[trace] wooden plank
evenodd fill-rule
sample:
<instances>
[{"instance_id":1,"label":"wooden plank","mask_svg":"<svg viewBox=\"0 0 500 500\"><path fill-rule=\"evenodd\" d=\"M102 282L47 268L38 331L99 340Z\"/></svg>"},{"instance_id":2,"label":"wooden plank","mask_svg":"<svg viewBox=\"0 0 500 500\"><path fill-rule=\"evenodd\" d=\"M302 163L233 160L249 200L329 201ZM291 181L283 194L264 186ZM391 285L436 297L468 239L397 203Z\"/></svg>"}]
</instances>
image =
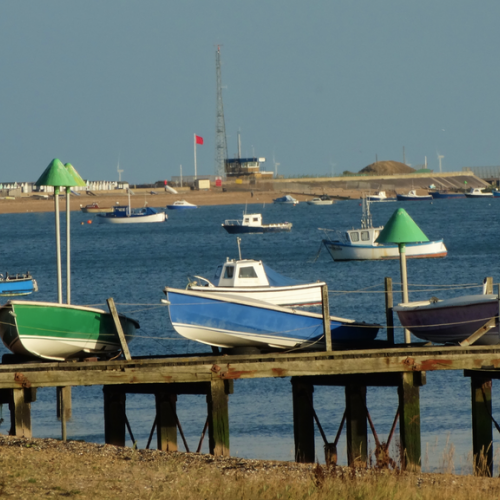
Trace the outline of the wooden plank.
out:
<instances>
[{"instance_id":1,"label":"wooden plank","mask_svg":"<svg viewBox=\"0 0 500 500\"><path fill-rule=\"evenodd\" d=\"M385 277L385 305L386 315L387 335L387 339L389 343L394 344L394 328L393 305L393 292L392 279L389 277Z\"/></svg>"},{"instance_id":2,"label":"wooden plank","mask_svg":"<svg viewBox=\"0 0 500 500\"><path fill-rule=\"evenodd\" d=\"M368 444L367 429L366 398L366 387L356 384L350 384L345 387L346 411L346 424L348 465L353 466L366 467L367 461L367 442Z\"/></svg>"},{"instance_id":3,"label":"wooden plank","mask_svg":"<svg viewBox=\"0 0 500 500\"><path fill-rule=\"evenodd\" d=\"M177 451L177 428L176 407L177 395L162 391L158 391L155 395L156 406L157 440L157 449L163 451Z\"/></svg>"},{"instance_id":4,"label":"wooden plank","mask_svg":"<svg viewBox=\"0 0 500 500\"><path fill-rule=\"evenodd\" d=\"M492 328L496 325L497 318L493 317L466 339L460 342L459 341L459 345L465 347L471 345L478 340Z\"/></svg>"},{"instance_id":5,"label":"wooden plank","mask_svg":"<svg viewBox=\"0 0 500 500\"><path fill-rule=\"evenodd\" d=\"M207 399L207 405L209 425L209 449L211 454L217 456L230 456L229 435L228 396L225 381L215 376L211 381L211 389Z\"/></svg>"},{"instance_id":6,"label":"wooden plank","mask_svg":"<svg viewBox=\"0 0 500 500\"><path fill-rule=\"evenodd\" d=\"M63 412L67 421L72 418L72 391L71 386L67 386L63 387L59 386L56 388L57 398L57 418L61 419ZM64 402L64 413L62 409L62 408Z\"/></svg>"},{"instance_id":7,"label":"wooden plank","mask_svg":"<svg viewBox=\"0 0 500 500\"><path fill-rule=\"evenodd\" d=\"M419 383L415 381L414 373L402 373L401 384L398 390L400 418L400 437L402 452L403 466L406 470L415 471L420 471L421 465L421 447L420 424Z\"/></svg>"},{"instance_id":8,"label":"wooden plank","mask_svg":"<svg viewBox=\"0 0 500 500\"><path fill-rule=\"evenodd\" d=\"M331 332L330 317L329 304L328 289L327 285L322 285L322 305L323 323L323 327L325 339L326 351L332 351L332 343Z\"/></svg>"},{"instance_id":9,"label":"wooden plank","mask_svg":"<svg viewBox=\"0 0 500 500\"><path fill-rule=\"evenodd\" d=\"M108 308L112 316L120 341L122 347L122 351L126 360L130 361L132 359L124 333L122 327L117 310L116 309L113 298L108 298L107 301Z\"/></svg>"},{"instance_id":10,"label":"wooden plank","mask_svg":"<svg viewBox=\"0 0 500 500\"><path fill-rule=\"evenodd\" d=\"M295 461L301 463L315 463L315 458L314 420L313 411L313 395L314 389L313 385L305 380L306 378L297 378L293 377L292 382L293 413L295 456Z\"/></svg>"},{"instance_id":11,"label":"wooden plank","mask_svg":"<svg viewBox=\"0 0 500 500\"><path fill-rule=\"evenodd\" d=\"M475 374L471 375L471 398L473 450L474 475L492 477L493 469L493 439L491 414L492 410L492 402L491 397L492 381L487 375Z\"/></svg>"}]
</instances>

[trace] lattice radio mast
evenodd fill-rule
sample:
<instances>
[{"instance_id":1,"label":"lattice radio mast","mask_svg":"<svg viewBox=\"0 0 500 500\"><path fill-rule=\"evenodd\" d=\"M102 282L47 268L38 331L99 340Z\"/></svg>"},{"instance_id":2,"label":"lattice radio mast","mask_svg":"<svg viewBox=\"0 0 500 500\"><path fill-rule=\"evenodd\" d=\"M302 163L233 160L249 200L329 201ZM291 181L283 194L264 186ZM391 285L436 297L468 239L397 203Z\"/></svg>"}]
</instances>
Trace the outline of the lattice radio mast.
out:
<instances>
[{"instance_id":1,"label":"lattice radio mast","mask_svg":"<svg viewBox=\"0 0 500 500\"><path fill-rule=\"evenodd\" d=\"M215 170L215 175L222 177L224 176L225 161L227 157L227 146L225 124L223 104L222 93L221 73L220 50L220 46L218 46L216 53L216 78L217 84L216 121Z\"/></svg>"}]
</instances>

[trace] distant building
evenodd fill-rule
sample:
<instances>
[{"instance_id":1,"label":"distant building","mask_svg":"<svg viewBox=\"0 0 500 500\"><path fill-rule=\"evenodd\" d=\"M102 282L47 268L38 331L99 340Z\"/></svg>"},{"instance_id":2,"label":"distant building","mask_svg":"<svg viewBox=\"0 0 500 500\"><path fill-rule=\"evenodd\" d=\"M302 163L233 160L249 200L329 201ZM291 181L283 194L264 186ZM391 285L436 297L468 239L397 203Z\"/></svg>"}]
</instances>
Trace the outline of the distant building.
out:
<instances>
[{"instance_id":1,"label":"distant building","mask_svg":"<svg viewBox=\"0 0 500 500\"><path fill-rule=\"evenodd\" d=\"M265 158L261 158L254 157L252 158L243 158L225 159L225 173L228 178L235 177L244 177L267 178L273 178L273 172L260 171L261 163L266 162Z\"/></svg>"}]
</instances>

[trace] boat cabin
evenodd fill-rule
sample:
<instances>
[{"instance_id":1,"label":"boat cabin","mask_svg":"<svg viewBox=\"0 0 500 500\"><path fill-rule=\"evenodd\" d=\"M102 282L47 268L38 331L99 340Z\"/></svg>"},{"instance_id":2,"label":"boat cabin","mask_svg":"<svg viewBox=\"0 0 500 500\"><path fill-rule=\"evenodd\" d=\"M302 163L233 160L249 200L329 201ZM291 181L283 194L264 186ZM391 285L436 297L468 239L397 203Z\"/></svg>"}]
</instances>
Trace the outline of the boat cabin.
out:
<instances>
[{"instance_id":1,"label":"boat cabin","mask_svg":"<svg viewBox=\"0 0 500 500\"><path fill-rule=\"evenodd\" d=\"M376 228L370 227L366 228L347 230L345 233L345 237L348 242L353 245L362 245L379 246L375 241L384 227L378 227Z\"/></svg>"},{"instance_id":2,"label":"boat cabin","mask_svg":"<svg viewBox=\"0 0 500 500\"><path fill-rule=\"evenodd\" d=\"M228 258L226 262L218 267L215 273L214 280L216 286L223 287L235 287L270 286L262 261L248 260L231 260Z\"/></svg>"},{"instance_id":3,"label":"boat cabin","mask_svg":"<svg viewBox=\"0 0 500 500\"><path fill-rule=\"evenodd\" d=\"M243 227L244 226L251 226L258 227L262 226L262 215L260 214L244 214L242 222Z\"/></svg>"}]
</instances>

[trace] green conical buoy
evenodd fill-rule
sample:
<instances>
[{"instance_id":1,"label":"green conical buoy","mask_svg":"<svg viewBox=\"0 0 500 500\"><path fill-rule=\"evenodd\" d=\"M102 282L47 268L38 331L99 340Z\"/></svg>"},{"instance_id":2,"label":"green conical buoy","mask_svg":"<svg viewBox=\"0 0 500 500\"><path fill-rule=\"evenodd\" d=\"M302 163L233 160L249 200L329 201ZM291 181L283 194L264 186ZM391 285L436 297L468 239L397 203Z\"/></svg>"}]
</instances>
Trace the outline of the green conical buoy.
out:
<instances>
[{"instance_id":1,"label":"green conical buoy","mask_svg":"<svg viewBox=\"0 0 500 500\"><path fill-rule=\"evenodd\" d=\"M71 163L66 163L64 166L68 172L73 177L75 182L76 183L71 186L82 186L82 187L86 186L86 183L81 177L77 171Z\"/></svg>"},{"instance_id":2,"label":"green conical buoy","mask_svg":"<svg viewBox=\"0 0 500 500\"><path fill-rule=\"evenodd\" d=\"M38 186L52 186L71 187L77 185L76 180L59 159L55 158L51 162L47 167L35 184Z\"/></svg>"},{"instance_id":3,"label":"green conical buoy","mask_svg":"<svg viewBox=\"0 0 500 500\"><path fill-rule=\"evenodd\" d=\"M386 224L376 240L376 243L395 243L400 244L421 242L429 240L423 232L403 208L399 208L394 213Z\"/></svg>"}]
</instances>

